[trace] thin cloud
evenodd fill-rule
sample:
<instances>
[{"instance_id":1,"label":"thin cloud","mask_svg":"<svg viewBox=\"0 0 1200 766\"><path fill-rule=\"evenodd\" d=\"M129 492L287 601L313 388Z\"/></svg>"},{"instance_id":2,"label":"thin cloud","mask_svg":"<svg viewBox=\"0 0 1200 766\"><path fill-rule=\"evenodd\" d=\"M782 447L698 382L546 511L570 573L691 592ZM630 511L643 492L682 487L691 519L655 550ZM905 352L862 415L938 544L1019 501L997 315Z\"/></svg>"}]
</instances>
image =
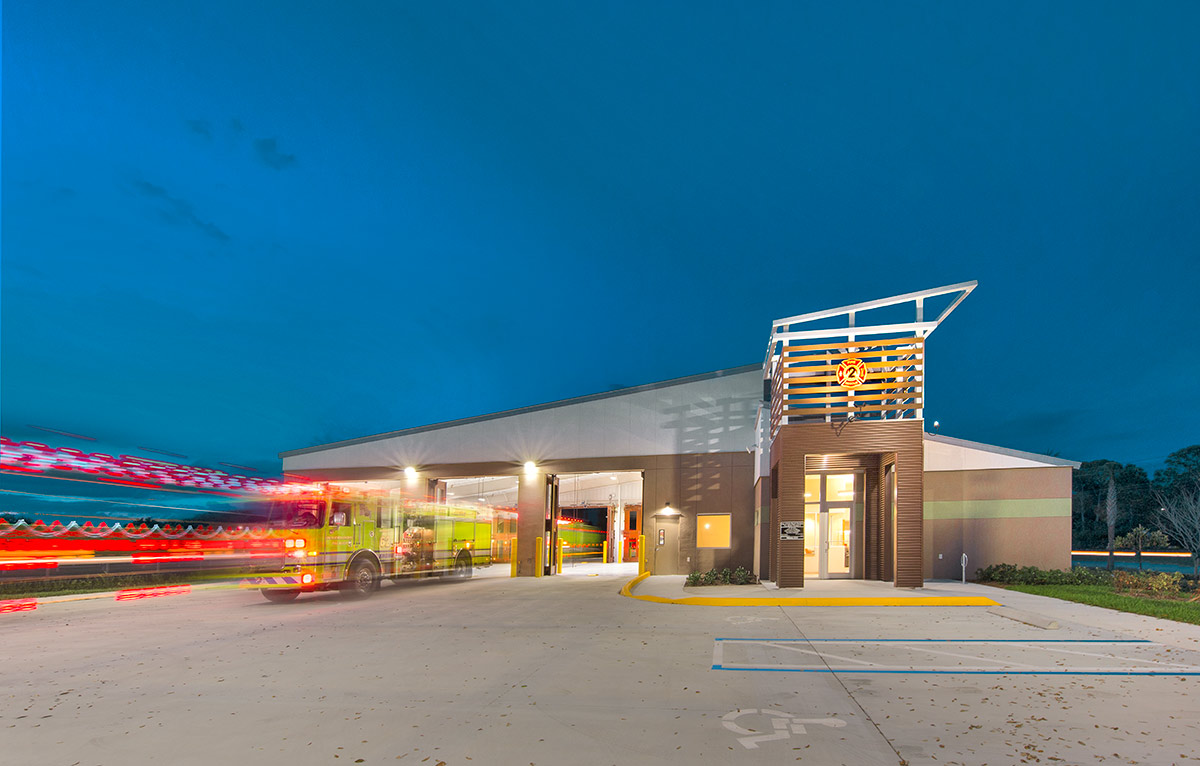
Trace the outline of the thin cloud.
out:
<instances>
[{"instance_id":1,"label":"thin cloud","mask_svg":"<svg viewBox=\"0 0 1200 766\"><path fill-rule=\"evenodd\" d=\"M267 166L277 170L282 170L296 163L296 156L279 152L276 138L264 138L254 140L254 146L260 158Z\"/></svg>"},{"instance_id":2,"label":"thin cloud","mask_svg":"<svg viewBox=\"0 0 1200 766\"><path fill-rule=\"evenodd\" d=\"M189 225L198 229L208 236L219 241L226 242L230 240L230 236L214 224L198 218L190 202L171 196L166 189L144 180L140 179L132 182L133 189L143 196L161 203L158 211L163 220L173 225Z\"/></svg>"},{"instance_id":3,"label":"thin cloud","mask_svg":"<svg viewBox=\"0 0 1200 766\"><path fill-rule=\"evenodd\" d=\"M190 130L198 135L210 140L213 138L213 133L212 128L209 122L205 120L187 120L186 123Z\"/></svg>"}]
</instances>

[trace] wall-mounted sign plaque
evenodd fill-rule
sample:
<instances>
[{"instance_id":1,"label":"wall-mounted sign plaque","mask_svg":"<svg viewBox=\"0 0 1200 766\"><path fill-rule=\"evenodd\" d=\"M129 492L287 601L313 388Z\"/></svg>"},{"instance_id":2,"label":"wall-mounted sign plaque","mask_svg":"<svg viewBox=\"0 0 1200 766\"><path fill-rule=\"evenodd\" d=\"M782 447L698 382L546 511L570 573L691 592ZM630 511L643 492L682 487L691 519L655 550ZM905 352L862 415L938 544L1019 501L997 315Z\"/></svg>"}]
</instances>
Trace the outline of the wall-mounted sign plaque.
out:
<instances>
[{"instance_id":1,"label":"wall-mounted sign plaque","mask_svg":"<svg viewBox=\"0 0 1200 766\"><path fill-rule=\"evenodd\" d=\"M780 540L788 540L803 541L803 521L780 521Z\"/></svg>"},{"instance_id":2,"label":"wall-mounted sign plaque","mask_svg":"<svg viewBox=\"0 0 1200 766\"><path fill-rule=\"evenodd\" d=\"M837 383L841 386L847 388L856 388L864 383L866 378L866 371L865 364L861 359L855 358L851 358L842 361L838 366L836 372Z\"/></svg>"}]
</instances>

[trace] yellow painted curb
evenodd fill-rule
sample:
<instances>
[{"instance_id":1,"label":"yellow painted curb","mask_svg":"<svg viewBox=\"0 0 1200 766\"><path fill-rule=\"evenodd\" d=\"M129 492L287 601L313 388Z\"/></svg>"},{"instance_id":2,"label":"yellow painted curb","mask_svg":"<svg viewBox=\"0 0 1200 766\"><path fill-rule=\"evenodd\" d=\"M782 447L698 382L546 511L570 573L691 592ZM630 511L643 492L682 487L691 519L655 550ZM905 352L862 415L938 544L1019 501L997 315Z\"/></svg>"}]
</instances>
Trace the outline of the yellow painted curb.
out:
<instances>
[{"instance_id":1,"label":"yellow painted curb","mask_svg":"<svg viewBox=\"0 0 1200 766\"><path fill-rule=\"evenodd\" d=\"M650 576L649 571L644 573L640 574L625 584L620 591L620 595L627 597L642 599L649 597L644 597L634 596L632 593L632 588Z\"/></svg>"},{"instance_id":2,"label":"yellow painted curb","mask_svg":"<svg viewBox=\"0 0 1200 766\"><path fill-rule=\"evenodd\" d=\"M998 606L998 602L986 597L917 596L910 597L780 597L772 598L700 597L670 598L646 595L633 595L632 590L650 574L645 573L628 582L620 591L620 595L647 602L686 605L727 606Z\"/></svg>"}]
</instances>

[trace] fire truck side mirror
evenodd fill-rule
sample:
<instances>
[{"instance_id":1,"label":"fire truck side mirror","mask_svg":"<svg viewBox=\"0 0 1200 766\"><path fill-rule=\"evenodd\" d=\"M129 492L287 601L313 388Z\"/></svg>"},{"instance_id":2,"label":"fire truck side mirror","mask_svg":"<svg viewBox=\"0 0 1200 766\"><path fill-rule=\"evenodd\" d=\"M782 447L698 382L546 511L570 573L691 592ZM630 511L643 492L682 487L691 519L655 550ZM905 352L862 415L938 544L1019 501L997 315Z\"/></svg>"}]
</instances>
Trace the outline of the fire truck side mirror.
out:
<instances>
[{"instance_id":1,"label":"fire truck side mirror","mask_svg":"<svg viewBox=\"0 0 1200 766\"><path fill-rule=\"evenodd\" d=\"M334 511L331 517L331 524L334 526L345 526L347 522L346 513L343 511Z\"/></svg>"}]
</instances>

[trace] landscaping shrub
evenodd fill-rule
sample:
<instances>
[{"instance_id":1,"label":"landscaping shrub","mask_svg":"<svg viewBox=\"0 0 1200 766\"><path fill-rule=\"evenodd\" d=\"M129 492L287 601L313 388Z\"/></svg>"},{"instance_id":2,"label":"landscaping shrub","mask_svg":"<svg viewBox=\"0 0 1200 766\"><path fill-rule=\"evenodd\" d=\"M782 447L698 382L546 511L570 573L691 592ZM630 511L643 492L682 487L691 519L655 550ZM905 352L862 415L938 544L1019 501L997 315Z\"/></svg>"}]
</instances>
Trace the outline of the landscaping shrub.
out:
<instances>
[{"instance_id":1,"label":"landscaping shrub","mask_svg":"<svg viewBox=\"0 0 1200 766\"><path fill-rule=\"evenodd\" d=\"M1107 585L1113 582L1113 572L1093 567L1075 567L1070 570L1046 570L1031 566L1021 567L1004 563L978 569L974 580L981 582L993 582L1005 584L1036 585Z\"/></svg>"},{"instance_id":2,"label":"landscaping shrub","mask_svg":"<svg viewBox=\"0 0 1200 766\"><path fill-rule=\"evenodd\" d=\"M1177 572L1162 572L1128 571L1120 570L1114 573L1112 580L1113 591L1137 593L1161 597L1166 596L1176 596L1180 594L1183 575Z\"/></svg>"},{"instance_id":3,"label":"landscaping shrub","mask_svg":"<svg viewBox=\"0 0 1200 766\"><path fill-rule=\"evenodd\" d=\"M733 570L726 568L721 570L713 569L706 572L694 572L688 575L686 581L686 586L726 585L730 584L737 585L754 584L758 582L757 577L751 572L743 567L739 567Z\"/></svg>"}]
</instances>

